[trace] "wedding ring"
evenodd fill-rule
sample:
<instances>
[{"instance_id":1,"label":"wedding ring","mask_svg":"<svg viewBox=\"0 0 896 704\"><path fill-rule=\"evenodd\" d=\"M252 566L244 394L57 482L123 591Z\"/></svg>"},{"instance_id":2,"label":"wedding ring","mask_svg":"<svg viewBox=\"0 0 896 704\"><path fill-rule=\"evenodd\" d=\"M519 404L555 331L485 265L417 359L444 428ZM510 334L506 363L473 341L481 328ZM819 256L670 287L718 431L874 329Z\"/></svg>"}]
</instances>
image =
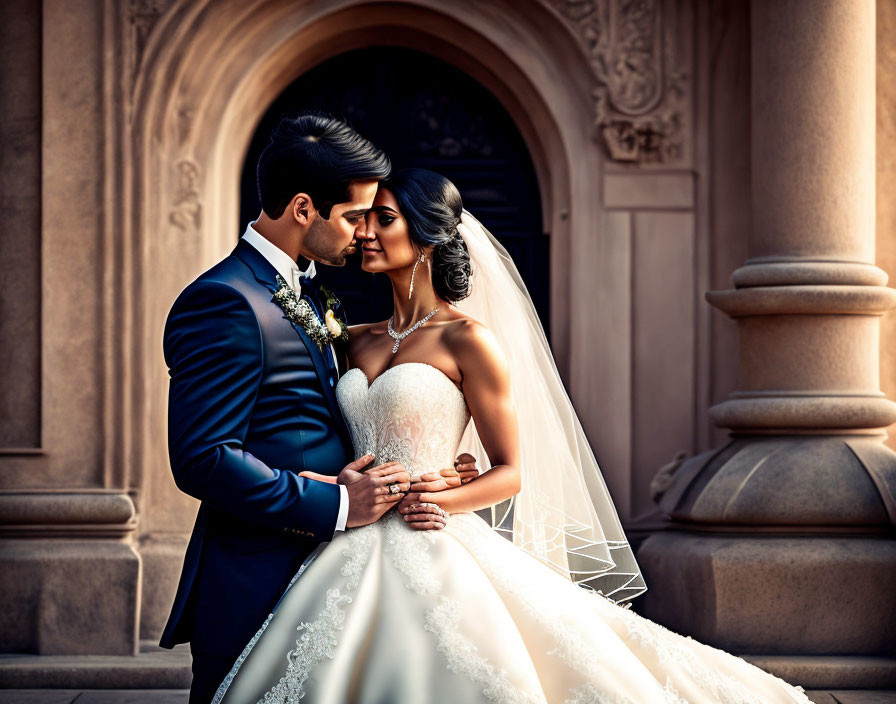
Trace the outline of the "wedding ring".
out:
<instances>
[{"instance_id":1,"label":"wedding ring","mask_svg":"<svg viewBox=\"0 0 896 704\"><path fill-rule=\"evenodd\" d=\"M441 508L438 504L430 502L424 502L419 505L423 506L434 507L442 517L447 519L449 515L445 510Z\"/></svg>"},{"instance_id":2,"label":"wedding ring","mask_svg":"<svg viewBox=\"0 0 896 704\"><path fill-rule=\"evenodd\" d=\"M390 483L388 486L389 491L391 494L395 494L400 493L400 487L398 483Z\"/></svg>"}]
</instances>

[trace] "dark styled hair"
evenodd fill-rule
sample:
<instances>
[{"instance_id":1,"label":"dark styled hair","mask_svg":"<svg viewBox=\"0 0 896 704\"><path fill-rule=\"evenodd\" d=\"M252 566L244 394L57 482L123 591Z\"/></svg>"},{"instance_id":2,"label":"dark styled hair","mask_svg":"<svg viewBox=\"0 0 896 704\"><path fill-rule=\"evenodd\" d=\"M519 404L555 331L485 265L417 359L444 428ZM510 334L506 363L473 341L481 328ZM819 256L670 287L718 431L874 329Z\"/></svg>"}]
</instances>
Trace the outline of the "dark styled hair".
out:
<instances>
[{"instance_id":1,"label":"dark styled hair","mask_svg":"<svg viewBox=\"0 0 896 704\"><path fill-rule=\"evenodd\" d=\"M403 169L384 181L382 185L394 195L400 210L407 222L411 239L421 247L434 245L432 252L432 276L435 292L443 299L451 303L469 296L471 269L469 252L457 229L464 208L459 191L451 181L437 173L423 169Z\"/></svg>"},{"instance_id":2,"label":"dark styled hair","mask_svg":"<svg viewBox=\"0 0 896 704\"><path fill-rule=\"evenodd\" d=\"M333 117L319 114L302 114L295 117L284 117L272 131L271 140L258 159L256 175L259 197L263 211L271 218L278 219L297 193L303 192L309 195L315 208L328 220L333 206L348 200L349 183L354 180L383 179L391 173L391 163L386 154L343 122Z\"/></svg>"}]
</instances>

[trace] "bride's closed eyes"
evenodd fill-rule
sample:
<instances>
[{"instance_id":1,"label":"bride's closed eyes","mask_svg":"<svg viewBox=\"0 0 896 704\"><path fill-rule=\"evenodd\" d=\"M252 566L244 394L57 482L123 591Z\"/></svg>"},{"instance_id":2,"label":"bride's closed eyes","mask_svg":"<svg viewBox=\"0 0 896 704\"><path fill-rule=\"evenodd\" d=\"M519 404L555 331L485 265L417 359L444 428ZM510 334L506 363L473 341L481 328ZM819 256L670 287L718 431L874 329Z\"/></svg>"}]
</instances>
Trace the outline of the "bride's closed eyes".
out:
<instances>
[{"instance_id":1,"label":"bride's closed eyes","mask_svg":"<svg viewBox=\"0 0 896 704\"><path fill-rule=\"evenodd\" d=\"M393 223L397 218L397 213L387 206L378 206L380 207L375 207L370 210L370 215L376 218L377 224L382 227L386 227Z\"/></svg>"}]
</instances>

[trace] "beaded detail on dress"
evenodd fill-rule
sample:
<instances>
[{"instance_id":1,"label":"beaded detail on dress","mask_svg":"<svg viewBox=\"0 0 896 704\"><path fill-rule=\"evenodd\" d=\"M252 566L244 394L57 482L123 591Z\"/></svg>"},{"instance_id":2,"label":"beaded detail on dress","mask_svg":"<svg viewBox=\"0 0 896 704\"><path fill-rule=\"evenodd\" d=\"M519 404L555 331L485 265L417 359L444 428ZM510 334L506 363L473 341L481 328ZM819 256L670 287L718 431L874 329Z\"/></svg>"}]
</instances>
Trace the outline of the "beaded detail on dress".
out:
<instances>
[{"instance_id":1,"label":"beaded detail on dress","mask_svg":"<svg viewBox=\"0 0 896 704\"><path fill-rule=\"evenodd\" d=\"M337 398L352 437L356 458L370 452L375 456L374 465L391 461L401 462L411 473L418 474L453 466L456 449L470 417L463 394L440 369L424 363L410 362L396 365L388 369L368 385L367 376L357 367L343 375L336 389Z\"/></svg>"}]
</instances>

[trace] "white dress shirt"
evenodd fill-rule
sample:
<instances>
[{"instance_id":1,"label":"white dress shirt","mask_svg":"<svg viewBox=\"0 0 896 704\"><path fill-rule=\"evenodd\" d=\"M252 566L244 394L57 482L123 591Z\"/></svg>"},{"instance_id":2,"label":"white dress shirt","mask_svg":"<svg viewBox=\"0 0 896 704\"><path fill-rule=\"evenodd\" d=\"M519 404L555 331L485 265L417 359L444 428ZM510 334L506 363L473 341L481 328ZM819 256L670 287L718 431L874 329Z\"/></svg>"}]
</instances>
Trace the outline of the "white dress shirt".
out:
<instances>
[{"instance_id":1,"label":"white dress shirt","mask_svg":"<svg viewBox=\"0 0 896 704\"><path fill-rule=\"evenodd\" d=\"M277 271L284 280L291 283L297 294L301 295L300 275L311 278L316 274L315 265L313 260L304 272L300 271L297 264L290 256L259 233L252 226L250 222L241 238L256 249ZM340 504L336 524L336 531L345 530L348 511L348 495L346 487L340 483ZM335 354L331 344L330 348L331 354Z\"/></svg>"}]
</instances>

